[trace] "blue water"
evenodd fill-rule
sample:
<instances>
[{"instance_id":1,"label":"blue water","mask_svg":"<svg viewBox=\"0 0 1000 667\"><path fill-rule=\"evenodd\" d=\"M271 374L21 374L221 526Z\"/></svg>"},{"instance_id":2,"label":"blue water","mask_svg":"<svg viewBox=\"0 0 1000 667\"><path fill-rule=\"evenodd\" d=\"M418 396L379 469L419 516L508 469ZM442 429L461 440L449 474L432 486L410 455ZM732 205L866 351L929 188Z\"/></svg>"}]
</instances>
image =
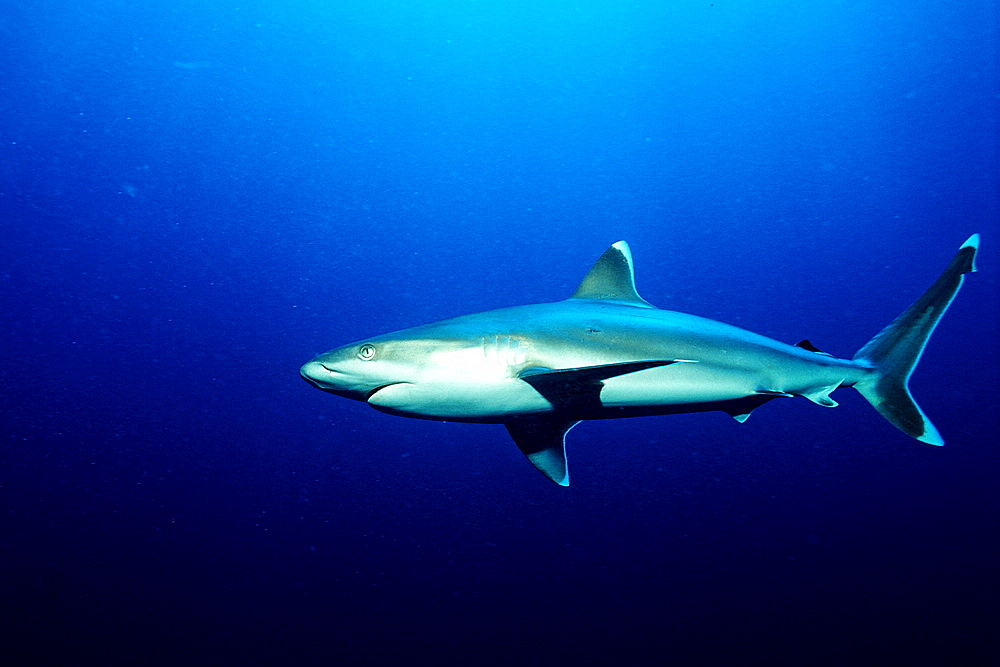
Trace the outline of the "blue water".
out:
<instances>
[{"instance_id":1,"label":"blue water","mask_svg":"<svg viewBox=\"0 0 1000 667\"><path fill-rule=\"evenodd\" d=\"M998 10L995 2L862 1L510 2L124 2L37 0L0 8L0 424L0 628L5 652L63 664L874 664L922 659L961 665L996 645L1000 511L998 425ZM640 294L659 306L714 318L792 343L804 338L839 356L849 356L920 294L972 232L984 234L979 266L941 323L912 381L913 392L949 444L933 449L897 432L854 392L837 392L840 407L829 411L801 399L771 402L742 425L720 413L584 423L568 437L572 487L561 489L534 471L499 426L409 421L319 392L299 379L298 367L316 353L366 336L489 308L566 298L600 252L621 238L632 244Z\"/></svg>"}]
</instances>

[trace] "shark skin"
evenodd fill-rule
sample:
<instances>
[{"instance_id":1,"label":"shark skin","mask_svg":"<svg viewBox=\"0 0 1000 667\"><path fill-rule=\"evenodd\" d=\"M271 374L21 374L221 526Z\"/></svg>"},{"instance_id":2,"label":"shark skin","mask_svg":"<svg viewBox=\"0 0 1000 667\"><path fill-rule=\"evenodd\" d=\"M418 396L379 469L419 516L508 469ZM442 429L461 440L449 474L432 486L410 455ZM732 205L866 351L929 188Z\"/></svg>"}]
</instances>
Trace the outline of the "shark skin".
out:
<instances>
[{"instance_id":1,"label":"shark skin","mask_svg":"<svg viewBox=\"0 0 1000 667\"><path fill-rule=\"evenodd\" d=\"M518 447L543 474L561 486L568 486L564 435L580 421L722 410L742 423L754 409L778 397L803 397L826 408L838 405L829 395L840 387L854 387L897 428L925 443L940 446L944 441L908 393L907 381L938 321L962 284L964 274L973 271L979 236L972 235L928 291L850 359L837 358L820 351L806 340L792 346L730 325L697 316L655 308L636 293L631 252L624 240L614 244L597 260L571 298L559 302L520 306L467 315L374 337L333 349L307 362L299 371L304 380L323 391L367 403L377 410L406 417L448 421L504 424Z\"/></svg>"}]
</instances>

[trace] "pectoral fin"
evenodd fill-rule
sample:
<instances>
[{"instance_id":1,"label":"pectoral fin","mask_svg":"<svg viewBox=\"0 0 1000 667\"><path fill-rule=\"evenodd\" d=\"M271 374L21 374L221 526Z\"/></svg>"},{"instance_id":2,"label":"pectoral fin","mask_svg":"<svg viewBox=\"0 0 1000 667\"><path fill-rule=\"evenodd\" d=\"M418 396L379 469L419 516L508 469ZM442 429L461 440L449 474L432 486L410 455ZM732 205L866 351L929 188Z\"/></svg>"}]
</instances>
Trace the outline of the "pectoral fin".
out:
<instances>
[{"instance_id":1,"label":"pectoral fin","mask_svg":"<svg viewBox=\"0 0 1000 667\"><path fill-rule=\"evenodd\" d=\"M523 417L512 421L508 421L505 425L517 446L533 465L547 477L561 486L569 486L565 447L565 434L579 422L545 415L530 417Z\"/></svg>"}]
</instances>

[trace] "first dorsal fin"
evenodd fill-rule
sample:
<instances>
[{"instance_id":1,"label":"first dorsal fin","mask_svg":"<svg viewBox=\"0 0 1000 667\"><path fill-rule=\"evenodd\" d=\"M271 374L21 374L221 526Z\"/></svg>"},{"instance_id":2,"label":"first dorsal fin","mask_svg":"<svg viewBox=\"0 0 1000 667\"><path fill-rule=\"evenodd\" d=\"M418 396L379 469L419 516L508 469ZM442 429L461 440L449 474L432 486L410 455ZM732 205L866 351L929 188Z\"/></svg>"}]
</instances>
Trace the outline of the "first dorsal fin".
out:
<instances>
[{"instance_id":1,"label":"first dorsal fin","mask_svg":"<svg viewBox=\"0 0 1000 667\"><path fill-rule=\"evenodd\" d=\"M588 272L572 297L576 299L609 300L645 307L653 307L638 295L635 287L632 256L628 244L624 241L619 241L605 251Z\"/></svg>"}]
</instances>

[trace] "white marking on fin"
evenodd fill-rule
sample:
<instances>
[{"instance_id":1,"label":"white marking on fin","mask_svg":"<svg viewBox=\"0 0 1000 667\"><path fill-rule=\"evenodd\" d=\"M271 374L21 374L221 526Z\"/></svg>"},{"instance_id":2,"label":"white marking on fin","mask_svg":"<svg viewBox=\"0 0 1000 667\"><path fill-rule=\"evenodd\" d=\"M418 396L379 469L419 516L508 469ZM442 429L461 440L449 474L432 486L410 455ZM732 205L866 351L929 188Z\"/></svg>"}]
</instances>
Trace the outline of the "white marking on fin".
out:
<instances>
[{"instance_id":1,"label":"white marking on fin","mask_svg":"<svg viewBox=\"0 0 1000 667\"><path fill-rule=\"evenodd\" d=\"M653 308L654 307L639 296L635 287L633 261L629 246L625 241L619 241L610 246L598 259L588 272L571 298L577 299L608 300L641 307Z\"/></svg>"},{"instance_id":2,"label":"white marking on fin","mask_svg":"<svg viewBox=\"0 0 1000 667\"><path fill-rule=\"evenodd\" d=\"M838 406L838 403L829 396L832 392L841 386L843 380L828 386L818 388L801 394L802 396L819 405L832 408Z\"/></svg>"}]
</instances>

